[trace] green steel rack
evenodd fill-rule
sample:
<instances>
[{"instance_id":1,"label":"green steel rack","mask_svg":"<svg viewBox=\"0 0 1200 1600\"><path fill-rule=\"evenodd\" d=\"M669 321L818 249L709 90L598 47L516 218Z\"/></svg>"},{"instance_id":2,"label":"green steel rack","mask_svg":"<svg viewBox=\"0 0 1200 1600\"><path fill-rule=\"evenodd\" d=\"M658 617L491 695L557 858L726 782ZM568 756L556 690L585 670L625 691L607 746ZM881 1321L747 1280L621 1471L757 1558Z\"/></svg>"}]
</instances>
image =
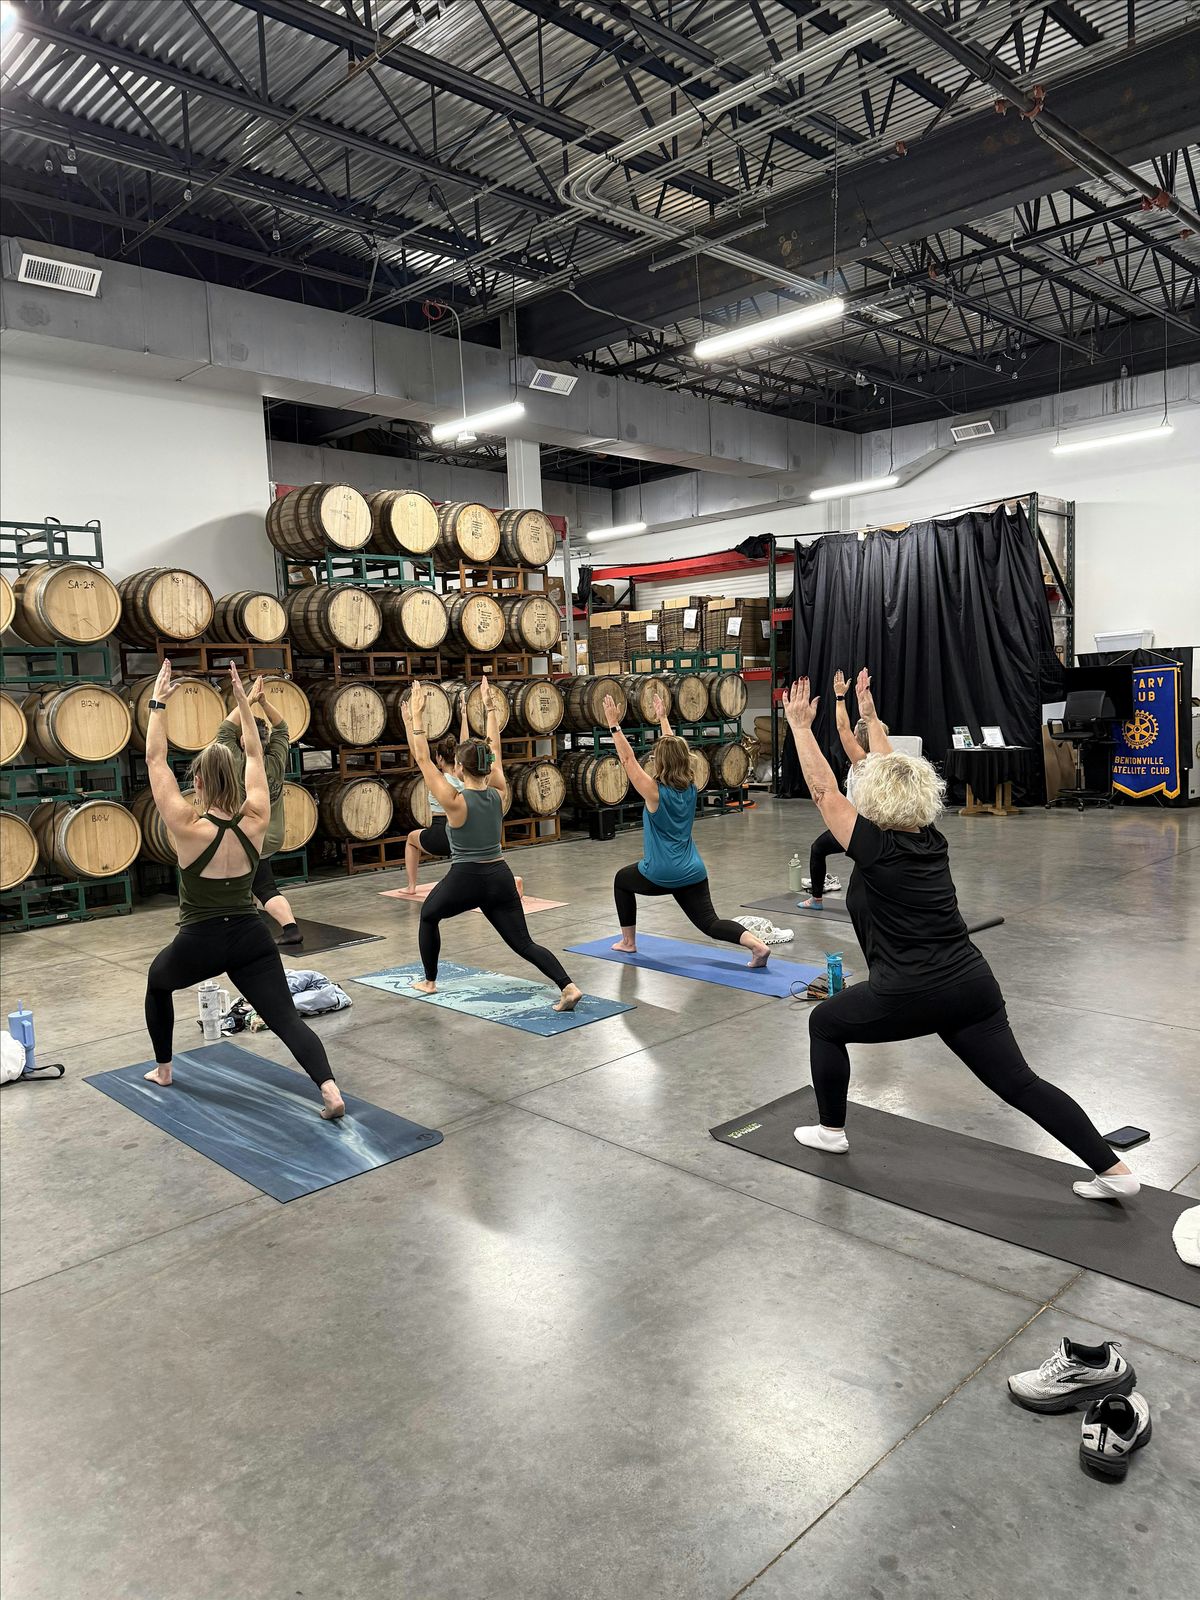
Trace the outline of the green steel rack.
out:
<instances>
[{"instance_id":1,"label":"green steel rack","mask_svg":"<svg viewBox=\"0 0 1200 1600\"><path fill-rule=\"evenodd\" d=\"M306 567L313 571L317 581L330 585L349 584L358 587L436 587L432 557L365 555L327 550L322 557L306 560L285 557L277 551L275 560L278 592L282 597L310 586L307 582L292 581L289 570L294 567Z\"/></svg>"}]
</instances>

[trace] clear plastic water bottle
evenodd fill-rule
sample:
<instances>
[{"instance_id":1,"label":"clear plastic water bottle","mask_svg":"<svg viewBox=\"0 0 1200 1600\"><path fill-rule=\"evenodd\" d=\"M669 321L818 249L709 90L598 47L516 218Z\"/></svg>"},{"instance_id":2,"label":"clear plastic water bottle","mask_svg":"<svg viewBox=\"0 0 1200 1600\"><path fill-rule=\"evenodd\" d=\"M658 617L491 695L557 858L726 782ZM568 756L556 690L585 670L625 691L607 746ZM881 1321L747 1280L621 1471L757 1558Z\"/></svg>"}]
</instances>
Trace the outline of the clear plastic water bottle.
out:
<instances>
[{"instance_id":1,"label":"clear plastic water bottle","mask_svg":"<svg viewBox=\"0 0 1200 1600\"><path fill-rule=\"evenodd\" d=\"M801 893L804 886L802 881L804 872L804 863L799 853L795 853L789 863L789 888L792 893Z\"/></svg>"},{"instance_id":2,"label":"clear plastic water bottle","mask_svg":"<svg viewBox=\"0 0 1200 1600\"><path fill-rule=\"evenodd\" d=\"M827 993L831 996L842 991L844 987L843 962L842 952L826 952Z\"/></svg>"},{"instance_id":3,"label":"clear plastic water bottle","mask_svg":"<svg viewBox=\"0 0 1200 1600\"><path fill-rule=\"evenodd\" d=\"M17 1009L8 1015L8 1030L14 1041L21 1045L25 1053L25 1073L32 1073L36 1068L33 1013L26 1008L19 999Z\"/></svg>"}]
</instances>

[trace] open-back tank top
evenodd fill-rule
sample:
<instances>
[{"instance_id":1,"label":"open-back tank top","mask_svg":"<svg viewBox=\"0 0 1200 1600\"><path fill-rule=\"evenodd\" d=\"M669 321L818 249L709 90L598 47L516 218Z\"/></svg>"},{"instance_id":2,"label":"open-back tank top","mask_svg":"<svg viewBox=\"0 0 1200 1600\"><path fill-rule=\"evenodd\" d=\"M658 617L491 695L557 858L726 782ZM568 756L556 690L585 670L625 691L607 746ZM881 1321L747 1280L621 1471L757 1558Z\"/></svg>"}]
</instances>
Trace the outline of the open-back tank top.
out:
<instances>
[{"instance_id":1,"label":"open-back tank top","mask_svg":"<svg viewBox=\"0 0 1200 1600\"><path fill-rule=\"evenodd\" d=\"M217 830L212 840L190 865L178 868L180 917L179 926L211 918L255 914L252 885L260 859L260 851L251 843L238 826L242 814L230 819L217 818L205 813L201 819L212 823ZM245 852L249 865L245 873L225 879L205 878L201 875L214 856L227 830L232 832Z\"/></svg>"}]
</instances>

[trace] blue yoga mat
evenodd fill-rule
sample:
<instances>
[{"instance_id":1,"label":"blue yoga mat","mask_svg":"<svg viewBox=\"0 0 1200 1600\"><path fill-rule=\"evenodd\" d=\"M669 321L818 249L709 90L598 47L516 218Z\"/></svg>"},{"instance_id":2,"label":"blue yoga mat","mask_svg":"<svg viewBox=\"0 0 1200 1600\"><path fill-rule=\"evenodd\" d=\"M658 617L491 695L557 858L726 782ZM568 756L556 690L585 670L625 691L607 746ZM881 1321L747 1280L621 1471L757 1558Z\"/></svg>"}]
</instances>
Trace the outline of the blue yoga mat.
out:
<instances>
[{"instance_id":1,"label":"blue yoga mat","mask_svg":"<svg viewBox=\"0 0 1200 1600\"><path fill-rule=\"evenodd\" d=\"M175 1055L173 1084L167 1089L145 1081L143 1074L155 1065L149 1061L87 1077L84 1081L206 1157L283 1203L439 1144L442 1134L346 1094L346 1117L332 1123L320 1119L321 1097L306 1075L227 1042Z\"/></svg>"},{"instance_id":2,"label":"blue yoga mat","mask_svg":"<svg viewBox=\"0 0 1200 1600\"><path fill-rule=\"evenodd\" d=\"M557 1013L551 1008L557 996L547 984L444 962L439 965L437 993L427 995L411 988L411 979L424 974L419 962L357 977L353 981L411 999L499 1023L541 1036L554 1036L636 1008L626 1003L585 995L572 1013Z\"/></svg>"},{"instance_id":3,"label":"blue yoga mat","mask_svg":"<svg viewBox=\"0 0 1200 1600\"><path fill-rule=\"evenodd\" d=\"M825 972L824 966L782 961L773 952L766 968L752 970L747 965L749 952L724 945L704 945L639 934L636 955L612 950L613 938L611 934L601 939L569 947L571 952L696 980L777 997L790 996L794 984L806 985Z\"/></svg>"}]
</instances>

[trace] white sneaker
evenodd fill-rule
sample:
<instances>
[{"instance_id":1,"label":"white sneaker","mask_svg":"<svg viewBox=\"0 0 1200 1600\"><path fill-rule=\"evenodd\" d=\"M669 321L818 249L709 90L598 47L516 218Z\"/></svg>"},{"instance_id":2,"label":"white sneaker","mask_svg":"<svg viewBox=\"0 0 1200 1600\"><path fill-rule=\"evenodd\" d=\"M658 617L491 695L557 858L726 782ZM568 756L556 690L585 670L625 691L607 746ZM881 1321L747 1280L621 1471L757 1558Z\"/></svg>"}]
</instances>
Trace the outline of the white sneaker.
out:
<instances>
[{"instance_id":1,"label":"white sneaker","mask_svg":"<svg viewBox=\"0 0 1200 1600\"><path fill-rule=\"evenodd\" d=\"M1127 1396L1111 1395L1091 1404L1084 1415L1079 1455L1082 1467L1111 1478L1123 1479L1127 1474L1131 1454L1148 1443L1152 1434L1150 1408L1144 1396L1135 1390Z\"/></svg>"},{"instance_id":2,"label":"white sneaker","mask_svg":"<svg viewBox=\"0 0 1200 1600\"><path fill-rule=\"evenodd\" d=\"M1097 1347L1087 1347L1064 1337L1056 1351L1036 1369L1008 1377L1008 1387L1011 1398L1026 1409L1041 1413L1059 1413L1079 1408L1110 1395L1126 1395L1135 1388L1135 1369L1119 1354L1116 1342L1107 1341Z\"/></svg>"},{"instance_id":3,"label":"white sneaker","mask_svg":"<svg viewBox=\"0 0 1200 1600\"><path fill-rule=\"evenodd\" d=\"M846 1153L850 1148L844 1130L827 1130L822 1125L799 1126L793 1130L793 1136L798 1142L808 1147L828 1153Z\"/></svg>"},{"instance_id":4,"label":"white sneaker","mask_svg":"<svg viewBox=\"0 0 1200 1600\"><path fill-rule=\"evenodd\" d=\"M840 879L832 875L827 875L824 881L825 891L841 892L842 886ZM802 877L801 884L803 889L811 890L812 882L810 877Z\"/></svg>"},{"instance_id":5,"label":"white sneaker","mask_svg":"<svg viewBox=\"0 0 1200 1600\"><path fill-rule=\"evenodd\" d=\"M744 916L733 920L769 946L791 942L795 936L793 930L776 927L768 918Z\"/></svg>"}]
</instances>

